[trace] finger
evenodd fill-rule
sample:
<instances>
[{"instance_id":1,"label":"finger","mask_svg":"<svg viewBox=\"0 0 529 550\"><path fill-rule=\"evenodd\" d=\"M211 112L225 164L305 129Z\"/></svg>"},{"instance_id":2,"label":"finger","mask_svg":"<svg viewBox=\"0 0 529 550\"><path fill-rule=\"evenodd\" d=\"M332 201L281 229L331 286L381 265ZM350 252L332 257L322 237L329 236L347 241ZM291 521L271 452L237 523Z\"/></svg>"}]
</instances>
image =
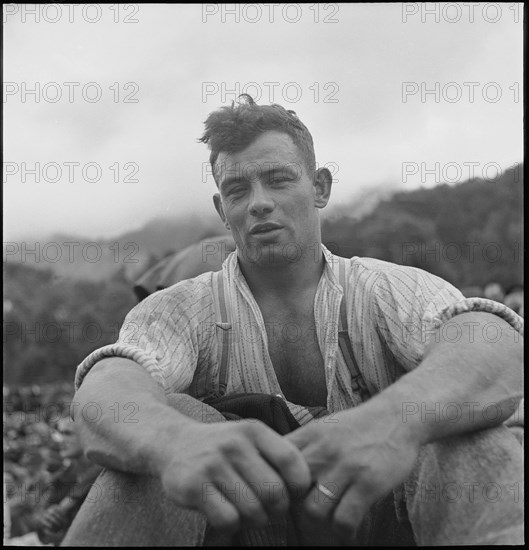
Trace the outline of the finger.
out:
<instances>
[{"instance_id":1,"label":"finger","mask_svg":"<svg viewBox=\"0 0 529 550\"><path fill-rule=\"evenodd\" d=\"M261 494L259 484L254 482L251 476L252 481L248 482L235 471L223 475L222 478L217 480L217 487L223 497L229 501L236 509L241 519L242 523L246 526L258 528L266 526L269 520L268 515L261 501Z\"/></svg>"},{"instance_id":2,"label":"finger","mask_svg":"<svg viewBox=\"0 0 529 550\"><path fill-rule=\"evenodd\" d=\"M50 522L52 525L55 530L63 525L63 519L59 517L52 517Z\"/></svg>"},{"instance_id":3,"label":"finger","mask_svg":"<svg viewBox=\"0 0 529 550\"><path fill-rule=\"evenodd\" d=\"M306 426L293 433L300 432L296 439L294 439L295 435L289 441L296 445L299 449L307 464L311 473L313 482L320 477L322 471L329 471L329 466L335 463L337 459L335 445L331 444L326 444L325 433L322 433L317 426Z\"/></svg>"},{"instance_id":4,"label":"finger","mask_svg":"<svg viewBox=\"0 0 529 550\"><path fill-rule=\"evenodd\" d=\"M52 510L54 511L51 511L50 518L54 525L58 525L62 524L63 520L63 517L61 513L56 510Z\"/></svg>"},{"instance_id":5,"label":"finger","mask_svg":"<svg viewBox=\"0 0 529 550\"><path fill-rule=\"evenodd\" d=\"M52 523L47 517L43 517L41 521L41 523L45 528L46 529L52 529Z\"/></svg>"},{"instance_id":6,"label":"finger","mask_svg":"<svg viewBox=\"0 0 529 550\"><path fill-rule=\"evenodd\" d=\"M200 505L198 507L205 515L211 527L220 531L228 533L234 533L240 528L241 520L238 510L225 495L220 492L215 483L208 482L203 485Z\"/></svg>"},{"instance_id":7,"label":"finger","mask_svg":"<svg viewBox=\"0 0 529 550\"><path fill-rule=\"evenodd\" d=\"M368 511L371 504L370 499L366 499L366 491L362 489L360 485L353 483L343 495L340 501L334 510L333 517L333 524L337 531L343 539L349 542L354 541L356 533L364 517Z\"/></svg>"},{"instance_id":8,"label":"finger","mask_svg":"<svg viewBox=\"0 0 529 550\"><path fill-rule=\"evenodd\" d=\"M233 465L237 472L252 491L248 498L253 498L254 493L259 500L266 514L270 518L282 518L288 511L290 502L289 489L287 485L282 479L278 472L267 462L263 456L258 453L256 449L252 449L247 455L241 455L238 459L234 461ZM248 497L246 488L243 486L243 495Z\"/></svg>"},{"instance_id":9,"label":"finger","mask_svg":"<svg viewBox=\"0 0 529 550\"><path fill-rule=\"evenodd\" d=\"M295 496L306 493L311 484L311 475L308 465L300 451L292 442L266 427L266 429L261 430L256 441L257 445L259 451L265 458L278 472L285 483L290 493Z\"/></svg>"},{"instance_id":10,"label":"finger","mask_svg":"<svg viewBox=\"0 0 529 550\"><path fill-rule=\"evenodd\" d=\"M318 479L309 492L304 502L304 508L309 516L318 521L322 521L329 520L332 516L345 490L345 482L339 483L332 481L330 477Z\"/></svg>"}]
</instances>

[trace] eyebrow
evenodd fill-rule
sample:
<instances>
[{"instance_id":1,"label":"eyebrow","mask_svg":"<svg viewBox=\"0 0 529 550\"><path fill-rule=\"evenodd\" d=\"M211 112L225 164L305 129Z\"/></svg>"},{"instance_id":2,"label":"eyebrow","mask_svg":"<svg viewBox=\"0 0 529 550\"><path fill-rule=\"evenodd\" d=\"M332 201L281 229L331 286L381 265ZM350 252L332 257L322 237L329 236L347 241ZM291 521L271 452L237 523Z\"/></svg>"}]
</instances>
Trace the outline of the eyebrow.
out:
<instances>
[{"instance_id":1,"label":"eyebrow","mask_svg":"<svg viewBox=\"0 0 529 550\"><path fill-rule=\"evenodd\" d=\"M290 164L288 165L272 163L264 163L269 167L264 169L261 174L265 176L272 174L273 175L277 173L285 174L292 177L298 177L298 171L293 169L293 168ZM235 184L240 183L245 183L248 181L247 178L240 174L228 177L220 182L219 189L225 189Z\"/></svg>"},{"instance_id":2,"label":"eyebrow","mask_svg":"<svg viewBox=\"0 0 529 550\"><path fill-rule=\"evenodd\" d=\"M219 187L220 190L225 190L228 188L233 185L241 182L241 178L238 176L231 176L220 182Z\"/></svg>"}]
</instances>

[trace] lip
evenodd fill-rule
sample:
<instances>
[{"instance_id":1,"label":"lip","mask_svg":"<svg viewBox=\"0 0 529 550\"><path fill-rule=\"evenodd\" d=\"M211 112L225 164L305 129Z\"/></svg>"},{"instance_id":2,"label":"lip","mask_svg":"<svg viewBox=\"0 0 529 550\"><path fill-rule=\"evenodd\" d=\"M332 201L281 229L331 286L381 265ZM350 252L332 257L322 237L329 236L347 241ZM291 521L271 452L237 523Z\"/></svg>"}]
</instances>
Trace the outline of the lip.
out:
<instances>
[{"instance_id":1,"label":"lip","mask_svg":"<svg viewBox=\"0 0 529 550\"><path fill-rule=\"evenodd\" d=\"M250 232L252 235L257 234L262 234L267 233L274 230L282 229L284 227L276 223L270 222L262 223L253 225L250 229Z\"/></svg>"}]
</instances>

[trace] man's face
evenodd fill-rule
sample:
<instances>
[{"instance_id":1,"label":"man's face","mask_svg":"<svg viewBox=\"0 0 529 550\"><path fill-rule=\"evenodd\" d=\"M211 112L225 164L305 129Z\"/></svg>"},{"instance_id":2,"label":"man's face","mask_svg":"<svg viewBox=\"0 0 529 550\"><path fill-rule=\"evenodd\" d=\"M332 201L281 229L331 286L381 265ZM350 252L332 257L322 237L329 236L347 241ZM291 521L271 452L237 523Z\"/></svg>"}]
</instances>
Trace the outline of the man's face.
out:
<instances>
[{"instance_id":1,"label":"man's face","mask_svg":"<svg viewBox=\"0 0 529 550\"><path fill-rule=\"evenodd\" d=\"M62 436L62 441L60 453L62 458L76 458L82 454L82 448L80 440L76 430L76 424L68 419L61 419L58 424L58 430Z\"/></svg>"},{"instance_id":2,"label":"man's face","mask_svg":"<svg viewBox=\"0 0 529 550\"><path fill-rule=\"evenodd\" d=\"M275 131L269 131L259 136L243 151L231 154L221 152L215 164L216 178L220 191L214 198L215 205L221 217L230 227L239 251L239 258L243 261L262 263L280 263L291 262L310 246L314 246L320 239L320 224L317 209L326 205L328 198L321 189L321 184L315 182L313 173L308 173L303 157L289 135Z\"/></svg>"}]
</instances>

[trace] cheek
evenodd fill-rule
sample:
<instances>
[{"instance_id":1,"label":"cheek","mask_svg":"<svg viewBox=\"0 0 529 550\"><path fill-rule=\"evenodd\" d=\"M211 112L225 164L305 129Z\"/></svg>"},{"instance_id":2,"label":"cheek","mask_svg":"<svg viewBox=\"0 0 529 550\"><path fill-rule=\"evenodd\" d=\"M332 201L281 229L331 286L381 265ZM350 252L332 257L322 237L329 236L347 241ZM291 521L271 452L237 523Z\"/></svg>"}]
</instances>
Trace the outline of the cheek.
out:
<instances>
[{"instance_id":1,"label":"cheek","mask_svg":"<svg viewBox=\"0 0 529 550\"><path fill-rule=\"evenodd\" d=\"M231 226L236 226L240 224L244 220L245 216L245 211L243 207L239 205L234 205L226 204L224 211L226 219Z\"/></svg>"},{"instance_id":2,"label":"cheek","mask_svg":"<svg viewBox=\"0 0 529 550\"><path fill-rule=\"evenodd\" d=\"M297 217L301 217L306 218L314 209L314 202L312 198L305 195L299 195L289 202L288 211L292 216Z\"/></svg>"}]
</instances>

